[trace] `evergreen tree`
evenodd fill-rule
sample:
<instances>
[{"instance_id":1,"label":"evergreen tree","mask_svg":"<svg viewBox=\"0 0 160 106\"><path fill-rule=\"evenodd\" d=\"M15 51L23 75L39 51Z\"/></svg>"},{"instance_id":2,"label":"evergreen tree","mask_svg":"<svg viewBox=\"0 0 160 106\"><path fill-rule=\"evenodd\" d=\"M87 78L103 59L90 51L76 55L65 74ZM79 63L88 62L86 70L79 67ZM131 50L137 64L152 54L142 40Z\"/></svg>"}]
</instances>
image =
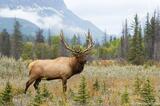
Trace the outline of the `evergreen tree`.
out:
<instances>
[{"instance_id":1,"label":"evergreen tree","mask_svg":"<svg viewBox=\"0 0 160 106\"><path fill-rule=\"evenodd\" d=\"M151 32L151 28L149 16L149 13L147 13L147 17L145 26L144 31L144 39L145 53L145 58L148 59L152 59L152 53L151 49L152 49L151 43L152 41Z\"/></svg>"},{"instance_id":2,"label":"evergreen tree","mask_svg":"<svg viewBox=\"0 0 160 106\"><path fill-rule=\"evenodd\" d=\"M72 46L78 45L77 44L78 40L77 42L77 37L78 36L74 35L71 40L71 42Z\"/></svg>"},{"instance_id":3,"label":"evergreen tree","mask_svg":"<svg viewBox=\"0 0 160 106\"><path fill-rule=\"evenodd\" d=\"M154 104L156 101L154 93L154 90L149 79L147 79L144 84L141 91L141 100L145 105L146 106L154 106Z\"/></svg>"},{"instance_id":4,"label":"evergreen tree","mask_svg":"<svg viewBox=\"0 0 160 106\"><path fill-rule=\"evenodd\" d=\"M150 36L151 42L151 47L150 48L151 54L150 58L153 59L154 59L155 48L154 47L155 43L156 31L156 13L153 14L155 15L151 18L150 25L151 31L150 32L151 36L150 34L151 38Z\"/></svg>"},{"instance_id":5,"label":"evergreen tree","mask_svg":"<svg viewBox=\"0 0 160 106\"><path fill-rule=\"evenodd\" d=\"M143 83L141 79L137 76L134 83L134 94L138 95L139 96L141 91L142 85Z\"/></svg>"},{"instance_id":6,"label":"evergreen tree","mask_svg":"<svg viewBox=\"0 0 160 106\"><path fill-rule=\"evenodd\" d=\"M113 38L114 37L110 36L110 42L112 42Z\"/></svg>"},{"instance_id":7,"label":"evergreen tree","mask_svg":"<svg viewBox=\"0 0 160 106\"><path fill-rule=\"evenodd\" d=\"M127 88L125 88L125 90L121 96L121 102L122 106L130 106L129 95L128 90L127 92Z\"/></svg>"},{"instance_id":8,"label":"evergreen tree","mask_svg":"<svg viewBox=\"0 0 160 106\"><path fill-rule=\"evenodd\" d=\"M34 106L40 106L43 102L43 97L42 97L40 89L38 87L36 95L34 98L34 100L32 104Z\"/></svg>"},{"instance_id":9,"label":"evergreen tree","mask_svg":"<svg viewBox=\"0 0 160 106\"><path fill-rule=\"evenodd\" d=\"M22 51L23 45L23 39L22 34L20 30L21 26L19 22L16 20L15 21L14 30L12 38L12 54L14 58L15 56L15 59L19 59Z\"/></svg>"},{"instance_id":10,"label":"evergreen tree","mask_svg":"<svg viewBox=\"0 0 160 106\"><path fill-rule=\"evenodd\" d=\"M3 29L2 33L0 35L0 46L1 44L0 48L1 50L0 49L1 54L9 57L10 55L11 44L10 43L10 36L6 29Z\"/></svg>"},{"instance_id":11,"label":"evergreen tree","mask_svg":"<svg viewBox=\"0 0 160 106\"><path fill-rule=\"evenodd\" d=\"M124 26L123 24L122 35L120 43L120 57L124 59L127 59L129 47L129 32L127 19L126 18L125 22Z\"/></svg>"},{"instance_id":12,"label":"evergreen tree","mask_svg":"<svg viewBox=\"0 0 160 106\"><path fill-rule=\"evenodd\" d=\"M120 56L121 58L125 58L124 43L124 36L123 34L120 40ZM123 32L122 31L122 33L123 33Z\"/></svg>"},{"instance_id":13,"label":"evergreen tree","mask_svg":"<svg viewBox=\"0 0 160 106\"><path fill-rule=\"evenodd\" d=\"M103 44L104 46L107 42L107 35L106 30L104 34Z\"/></svg>"},{"instance_id":14,"label":"evergreen tree","mask_svg":"<svg viewBox=\"0 0 160 106\"><path fill-rule=\"evenodd\" d=\"M58 36L53 36L52 39L52 47L54 52L53 53L53 58L55 58L59 56L60 54L60 50L62 45L60 41L60 37Z\"/></svg>"},{"instance_id":15,"label":"evergreen tree","mask_svg":"<svg viewBox=\"0 0 160 106\"><path fill-rule=\"evenodd\" d=\"M37 58L40 59L44 59L46 56L45 52L46 48L46 44L44 42L43 30L42 29L38 29L38 31L36 33L35 46L35 53Z\"/></svg>"},{"instance_id":16,"label":"evergreen tree","mask_svg":"<svg viewBox=\"0 0 160 106\"><path fill-rule=\"evenodd\" d=\"M100 87L98 79L96 79L93 85L93 89L96 91L99 91Z\"/></svg>"},{"instance_id":17,"label":"evergreen tree","mask_svg":"<svg viewBox=\"0 0 160 106\"><path fill-rule=\"evenodd\" d=\"M0 105L7 106L13 106L13 103L12 98L13 100L12 88L9 82L8 81L4 90L0 95Z\"/></svg>"},{"instance_id":18,"label":"evergreen tree","mask_svg":"<svg viewBox=\"0 0 160 106\"><path fill-rule=\"evenodd\" d=\"M138 62L137 60L138 65L141 64L145 63L144 62L144 49L143 45L142 32L141 26L139 26L139 33L137 37L137 56L136 54L137 58ZM138 59L139 59L139 60L138 61Z\"/></svg>"},{"instance_id":19,"label":"evergreen tree","mask_svg":"<svg viewBox=\"0 0 160 106\"><path fill-rule=\"evenodd\" d=\"M32 59L33 57L33 44L29 42L25 43L24 42L22 54L21 55L22 59L27 60L28 59Z\"/></svg>"},{"instance_id":20,"label":"evergreen tree","mask_svg":"<svg viewBox=\"0 0 160 106\"><path fill-rule=\"evenodd\" d=\"M87 85L86 80L84 76L82 76L81 79L81 84L80 82L78 93L76 97L75 96L75 101L81 104L82 105L83 105L87 104L89 96L88 93L87 89Z\"/></svg>"},{"instance_id":21,"label":"evergreen tree","mask_svg":"<svg viewBox=\"0 0 160 106\"><path fill-rule=\"evenodd\" d=\"M49 29L48 34L48 45L51 46L52 44L52 42L51 33Z\"/></svg>"},{"instance_id":22,"label":"evergreen tree","mask_svg":"<svg viewBox=\"0 0 160 106\"><path fill-rule=\"evenodd\" d=\"M138 18L138 16L137 13L134 19L134 23L133 28L134 34L131 42L130 49L128 54L128 58L129 62L131 62L133 64L139 65L143 64L144 60L143 47L142 42L141 29L139 25Z\"/></svg>"},{"instance_id":23,"label":"evergreen tree","mask_svg":"<svg viewBox=\"0 0 160 106\"><path fill-rule=\"evenodd\" d=\"M158 10L156 14L156 20L155 25L156 23L155 27L156 25L155 30L155 36L154 49L154 55L153 53L154 60L159 61L160 59L160 42L159 44L160 40L160 11Z\"/></svg>"},{"instance_id":24,"label":"evergreen tree","mask_svg":"<svg viewBox=\"0 0 160 106\"><path fill-rule=\"evenodd\" d=\"M43 30L42 29L38 29L38 31L36 33L36 43L44 43L44 41Z\"/></svg>"}]
</instances>

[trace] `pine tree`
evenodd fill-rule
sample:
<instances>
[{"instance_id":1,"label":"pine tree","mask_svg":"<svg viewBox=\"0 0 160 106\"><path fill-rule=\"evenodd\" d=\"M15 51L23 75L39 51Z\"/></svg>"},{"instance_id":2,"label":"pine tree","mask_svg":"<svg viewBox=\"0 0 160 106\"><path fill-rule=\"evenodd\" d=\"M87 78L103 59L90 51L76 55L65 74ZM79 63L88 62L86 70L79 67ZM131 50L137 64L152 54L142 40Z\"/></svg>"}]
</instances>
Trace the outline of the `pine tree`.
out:
<instances>
[{"instance_id":1,"label":"pine tree","mask_svg":"<svg viewBox=\"0 0 160 106\"><path fill-rule=\"evenodd\" d=\"M13 100L12 87L8 81L4 90L0 95L0 105L8 106L12 106L13 105L12 98Z\"/></svg>"},{"instance_id":2,"label":"pine tree","mask_svg":"<svg viewBox=\"0 0 160 106\"><path fill-rule=\"evenodd\" d=\"M22 34L20 30L21 26L19 22L16 20L15 21L14 30L12 38L12 54L14 58L15 56L15 59L19 59L22 51L23 45L23 38Z\"/></svg>"},{"instance_id":3,"label":"pine tree","mask_svg":"<svg viewBox=\"0 0 160 106\"><path fill-rule=\"evenodd\" d=\"M141 91L141 100L145 105L146 106L154 106L154 104L156 101L154 93L154 88L153 88L149 79L147 79L144 84Z\"/></svg>"},{"instance_id":4,"label":"pine tree","mask_svg":"<svg viewBox=\"0 0 160 106\"><path fill-rule=\"evenodd\" d=\"M149 13L147 13L147 17L145 26L144 31L144 39L145 53L145 58L148 59L152 59L152 53L151 48L152 48L151 44L152 40L151 33L151 28L149 16Z\"/></svg>"},{"instance_id":5,"label":"pine tree","mask_svg":"<svg viewBox=\"0 0 160 106\"><path fill-rule=\"evenodd\" d=\"M40 29L36 32L36 43L44 43L44 40L43 31L44 30Z\"/></svg>"},{"instance_id":6,"label":"pine tree","mask_svg":"<svg viewBox=\"0 0 160 106\"><path fill-rule=\"evenodd\" d=\"M137 56L137 60L138 60L137 63L139 65L139 64L143 64L144 63L144 47L143 48L142 29L141 29L141 26L139 26L139 33L137 37L137 55L136 56ZM139 60L138 59L139 59Z\"/></svg>"},{"instance_id":7,"label":"pine tree","mask_svg":"<svg viewBox=\"0 0 160 106\"><path fill-rule=\"evenodd\" d=\"M151 38L150 36L151 41L151 45L150 49L151 53L151 59L154 59L155 47L154 48L155 43L156 31L156 13L153 14L155 15L151 18L150 22L150 26L151 30L150 32L151 36L150 34Z\"/></svg>"},{"instance_id":8,"label":"pine tree","mask_svg":"<svg viewBox=\"0 0 160 106\"><path fill-rule=\"evenodd\" d=\"M121 102L122 106L130 106L129 95L128 90L127 92L127 88L125 88L125 90L121 96Z\"/></svg>"},{"instance_id":9,"label":"pine tree","mask_svg":"<svg viewBox=\"0 0 160 106\"><path fill-rule=\"evenodd\" d=\"M80 83L78 92L77 97L76 95L74 100L82 105L84 105L88 103L88 99L89 97L87 89L87 85L86 80L84 76L81 77L81 82Z\"/></svg>"},{"instance_id":10,"label":"pine tree","mask_svg":"<svg viewBox=\"0 0 160 106\"><path fill-rule=\"evenodd\" d=\"M155 30L155 36L154 49L154 55L153 53L154 60L155 60L159 61L160 59L160 11L158 10L156 14L156 16L155 25L156 23L155 27L156 25Z\"/></svg>"},{"instance_id":11,"label":"pine tree","mask_svg":"<svg viewBox=\"0 0 160 106\"><path fill-rule=\"evenodd\" d=\"M110 36L110 42L112 42L113 38L114 37Z\"/></svg>"},{"instance_id":12,"label":"pine tree","mask_svg":"<svg viewBox=\"0 0 160 106\"><path fill-rule=\"evenodd\" d=\"M99 91L100 87L98 79L96 79L93 85L93 89L96 91Z\"/></svg>"},{"instance_id":13,"label":"pine tree","mask_svg":"<svg viewBox=\"0 0 160 106\"><path fill-rule=\"evenodd\" d=\"M77 44L78 40L77 42L77 37L78 36L74 35L71 40L71 42L72 46L78 45Z\"/></svg>"},{"instance_id":14,"label":"pine tree","mask_svg":"<svg viewBox=\"0 0 160 106\"><path fill-rule=\"evenodd\" d=\"M134 19L134 23L133 28L134 34L131 42L130 49L128 54L128 58L129 62L131 62L133 64L139 65L143 64L144 60L144 54L142 42L141 30L141 26L140 28L138 20L138 15L136 15Z\"/></svg>"},{"instance_id":15,"label":"pine tree","mask_svg":"<svg viewBox=\"0 0 160 106\"><path fill-rule=\"evenodd\" d=\"M46 87L46 85L44 85L42 90L42 94L41 95L45 98L47 98L51 96L50 93Z\"/></svg>"},{"instance_id":16,"label":"pine tree","mask_svg":"<svg viewBox=\"0 0 160 106\"><path fill-rule=\"evenodd\" d=\"M1 44L0 48L1 50L0 49L1 54L9 57L10 55L11 44L10 43L10 36L6 29L3 29L2 33L0 35L0 46Z\"/></svg>"},{"instance_id":17,"label":"pine tree","mask_svg":"<svg viewBox=\"0 0 160 106\"><path fill-rule=\"evenodd\" d=\"M143 83L141 79L137 76L134 83L134 94L138 95L139 96L141 91L142 85Z\"/></svg>"},{"instance_id":18,"label":"pine tree","mask_svg":"<svg viewBox=\"0 0 160 106\"><path fill-rule=\"evenodd\" d=\"M43 97L42 97L40 89L37 89L37 92L35 98L34 96L34 100L32 104L34 106L40 106L43 102Z\"/></svg>"},{"instance_id":19,"label":"pine tree","mask_svg":"<svg viewBox=\"0 0 160 106\"><path fill-rule=\"evenodd\" d=\"M104 46L107 42L107 35L106 30L104 34L103 44Z\"/></svg>"},{"instance_id":20,"label":"pine tree","mask_svg":"<svg viewBox=\"0 0 160 106\"><path fill-rule=\"evenodd\" d=\"M48 45L51 46L52 44L52 39L50 30L48 30Z\"/></svg>"},{"instance_id":21,"label":"pine tree","mask_svg":"<svg viewBox=\"0 0 160 106\"><path fill-rule=\"evenodd\" d=\"M47 102L47 99L52 99L53 96L51 94L46 87L46 85L44 85L42 89L38 88L37 91L37 92L32 102L32 105L34 106L38 106L42 105L42 104Z\"/></svg>"}]
</instances>

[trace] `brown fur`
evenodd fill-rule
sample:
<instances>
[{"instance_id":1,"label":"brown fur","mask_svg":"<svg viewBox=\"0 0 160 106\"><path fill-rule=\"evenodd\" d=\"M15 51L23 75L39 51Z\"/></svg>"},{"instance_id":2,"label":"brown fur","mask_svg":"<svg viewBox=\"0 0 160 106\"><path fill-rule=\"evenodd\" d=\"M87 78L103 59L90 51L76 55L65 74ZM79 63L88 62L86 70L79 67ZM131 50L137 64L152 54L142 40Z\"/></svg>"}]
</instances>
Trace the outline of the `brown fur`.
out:
<instances>
[{"instance_id":1,"label":"brown fur","mask_svg":"<svg viewBox=\"0 0 160 106\"><path fill-rule=\"evenodd\" d=\"M65 48L70 51L71 51L74 56L72 57L59 57L55 59L51 60L37 60L30 63L28 67L30 71L29 74L29 79L26 84L25 92L25 94L30 85L34 82L34 88L37 89L39 84L43 78L44 79L47 80L62 79L63 91L64 92L66 92L67 88L67 79L68 79L72 76L76 74L78 74L82 72L85 64L86 62L86 56L92 48L93 47L93 43L92 38L90 34L90 32L88 32L88 39L87 37L88 44L86 49L82 50L77 50L70 47L69 46L65 41L64 38L63 33L62 31L60 35L61 39L62 43L63 43Z\"/></svg>"},{"instance_id":2,"label":"brown fur","mask_svg":"<svg viewBox=\"0 0 160 106\"><path fill-rule=\"evenodd\" d=\"M67 79L71 78L70 77L83 71L84 65L86 62L85 58L83 57L58 57L58 58L51 60L37 60L30 63L28 67L30 71L29 78L29 79L26 84L25 94L30 85L34 82L35 82L34 85L35 89L37 89L40 82L43 79L47 80L62 79L62 82L64 82L63 86L64 88L64 92L66 91L66 87Z\"/></svg>"}]
</instances>

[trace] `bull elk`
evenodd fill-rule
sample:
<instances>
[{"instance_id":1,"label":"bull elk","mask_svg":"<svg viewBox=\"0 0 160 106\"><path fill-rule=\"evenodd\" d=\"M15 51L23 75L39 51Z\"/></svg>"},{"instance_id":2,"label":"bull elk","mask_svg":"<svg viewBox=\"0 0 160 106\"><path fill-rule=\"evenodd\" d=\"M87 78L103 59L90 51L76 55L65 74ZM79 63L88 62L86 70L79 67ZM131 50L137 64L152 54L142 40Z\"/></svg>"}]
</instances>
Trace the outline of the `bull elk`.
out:
<instances>
[{"instance_id":1,"label":"bull elk","mask_svg":"<svg viewBox=\"0 0 160 106\"><path fill-rule=\"evenodd\" d=\"M91 34L88 31L88 43L86 48L82 50L82 49L77 50L77 49L72 48L68 45L64 39L63 33L60 34L61 41L66 49L70 51L73 55L69 57L59 57L55 59L45 60L36 60L30 63L28 67L29 67L29 79L26 84L25 92L26 94L27 90L32 83L34 82L34 87L36 91L38 87L38 86L42 79L43 80L51 80L60 79L62 80L63 92L65 93L67 89L67 80L73 76L73 75L78 74L82 72L84 68L84 66L87 60L87 56L90 52L93 47L94 44L93 43Z\"/></svg>"}]
</instances>

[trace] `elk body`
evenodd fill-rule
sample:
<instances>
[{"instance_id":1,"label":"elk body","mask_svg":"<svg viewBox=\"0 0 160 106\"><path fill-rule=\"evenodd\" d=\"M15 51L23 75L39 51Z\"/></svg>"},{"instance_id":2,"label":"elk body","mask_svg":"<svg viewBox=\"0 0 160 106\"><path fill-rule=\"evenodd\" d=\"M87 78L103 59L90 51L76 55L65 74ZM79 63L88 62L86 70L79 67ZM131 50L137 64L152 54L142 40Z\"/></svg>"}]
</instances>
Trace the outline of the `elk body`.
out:
<instances>
[{"instance_id":1,"label":"elk body","mask_svg":"<svg viewBox=\"0 0 160 106\"><path fill-rule=\"evenodd\" d=\"M29 71L30 69L29 75L29 79L26 84L25 92L26 94L27 90L32 83L34 83L34 88L37 89L39 84L41 81L42 80L51 80L60 79L62 80L63 92L66 92L67 88L67 80L71 77L76 74L78 74L82 72L85 64L87 60L86 61L86 57L90 50L92 49L93 45L92 38L90 34L88 34L88 44L86 49L82 50L77 50L69 47L69 45L65 42L64 37L62 32L61 35L61 40L64 45L66 49L72 52L73 56L69 57L59 57L55 59L45 60L39 60L33 61L33 62L29 64Z\"/></svg>"}]
</instances>

